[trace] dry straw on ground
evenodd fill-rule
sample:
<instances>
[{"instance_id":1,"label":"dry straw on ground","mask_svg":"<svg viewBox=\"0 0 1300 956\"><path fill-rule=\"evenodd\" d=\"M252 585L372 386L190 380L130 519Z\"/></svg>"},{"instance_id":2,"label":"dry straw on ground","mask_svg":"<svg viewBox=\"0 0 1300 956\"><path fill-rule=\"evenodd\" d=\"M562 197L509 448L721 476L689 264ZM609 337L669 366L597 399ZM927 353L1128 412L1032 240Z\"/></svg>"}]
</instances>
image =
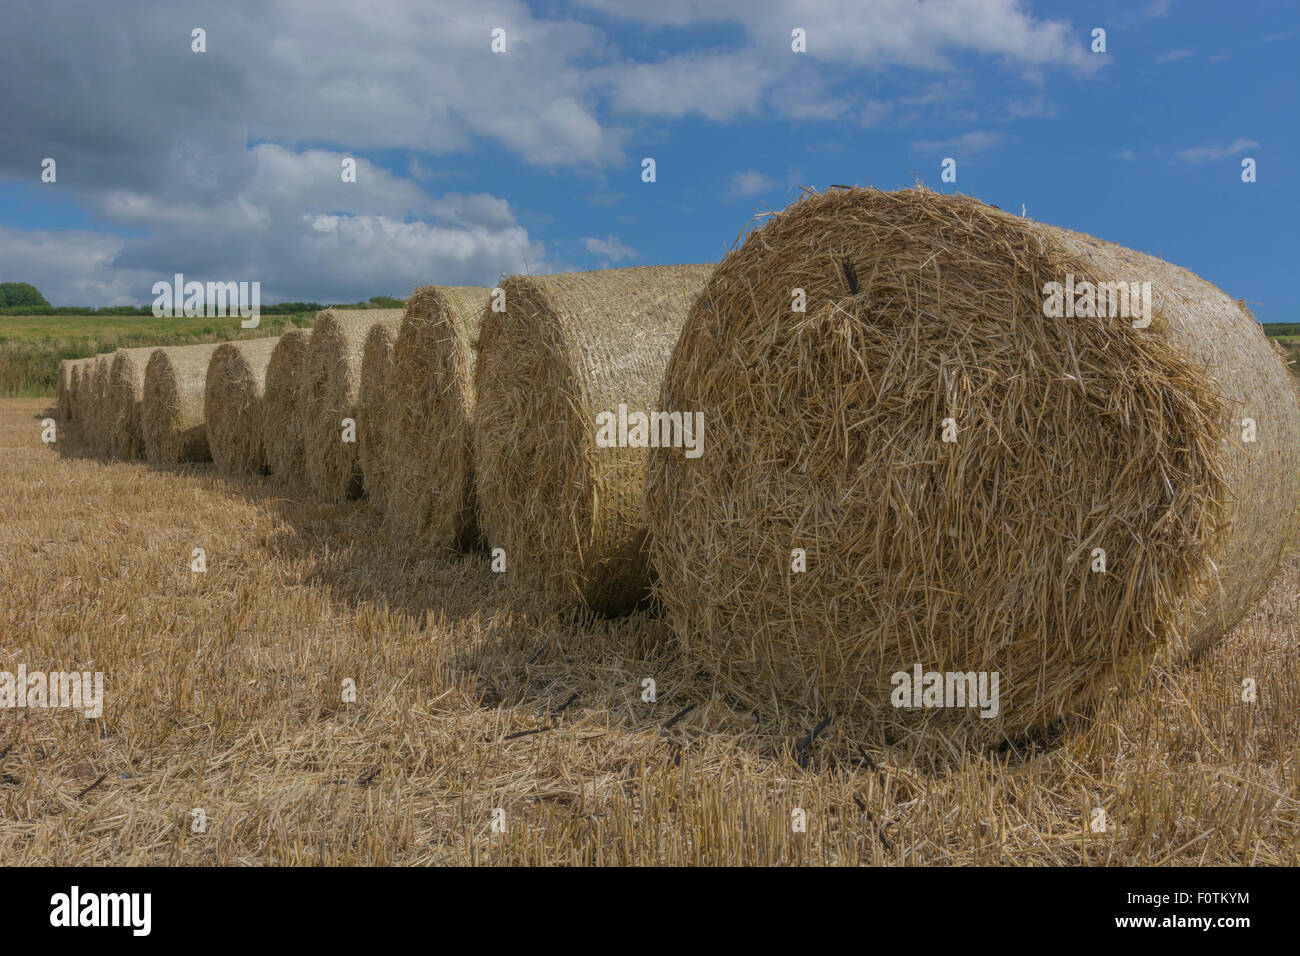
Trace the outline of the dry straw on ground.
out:
<instances>
[{"instance_id":1,"label":"dry straw on ground","mask_svg":"<svg viewBox=\"0 0 1300 956\"><path fill-rule=\"evenodd\" d=\"M385 509L386 487L384 463L386 436L388 429L386 402L392 370L394 344L397 334L397 326L389 323L380 323L371 327L364 340L358 390L357 438L359 462L363 476L364 491L373 508L381 515Z\"/></svg>"},{"instance_id":2,"label":"dry straw on ground","mask_svg":"<svg viewBox=\"0 0 1300 956\"><path fill-rule=\"evenodd\" d=\"M658 594L685 649L737 701L801 722L828 716L863 739L992 743L1043 727L1143 674L1157 650L1186 636L1203 646L1258 598L1299 516L1300 416L1286 374L1249 316L1217 289L1179 267L1097 240L1009 215L964 196L854 190L810 196L775 216L722 262L693 309L666 373L660 406L703 411L707 437L702 458L688 461L675 449L653 452L646 493ZM1068 272L1078 281L1150 281L1156 305L1149 329L1122 318L1044 318L1044 284L1065 281ZM990 719L967 707L896 708L894 673L997 672L1001 711ZM1188 611L1204 577L1217 565L1213 610ZM1242 416L1259 421L1259 442L1239 444ZM957 442L941 441L945 418L955 421ZM806 551L806 572L792 570L794 548ZM1105 550L1106 573L1093 572L1098 548ZM793 311L797 288L806 294L806 312Z\"/></svg>"},{"instance_id":3,"label":"dry straw on ground","mask_svg":"<svg viewBox=\"0 0 1300 956\"><path fill-rule=\"evenodd\" d=\"M267 367L263 400L263 444L267 463L273 475L293 483L305 481L301 416L298 406L300 384L304 377L311 330L294 328L279 337Z\"/></svg>"},{"instance_id":4,"label":"dry straw on ground","mask_svg":"<svg viewBox=\"0 0 1300 956\"><path fill-rule=\"evenodd\" d=\"M107 419L108 450L115 457L129 460L139 458L145 453L141 419L144 372L154 347L143 347L130 349L118 349L112 356L108 377L105 414Z\"/></svg>"},{"instance_id":5,"label":"dry straw on ground","mask_svg":"<svg viewBox=\"0 0 1300 956\"><path fill-rule=\"evenodd\" d=\"M547 602L580 603L603 613L616 613L637 604L648 587L641 491L648 448L596 446L596 417L603 412L617 414L620 405L647 414L653 411L664 367L692 300L710 273L711 265L625 269L538 277L516 276L504 282L505 310L485 313L476 376L475 473L483 530L492 546L506 550L508 580L531 591Z\"/></svg>"},{"instance_id":6,"label":"dry straw on ground","mask_svg":"<svg viewBox=\"0 0 1300 956\"><path fill-rule=\"evenodd\" d=\"M88 459L75 432L48 446L32 424L47 399L0 400L0 640L10 660L105 673L103 721L49 707L0 714L0 856L6 865L708 865L1299 865L1300 556L1232 635L1186 666L1154 671L1139 694L1106 698L1092 725L1067 727L1050 747L1032 753L966 754L953 771L938 773L903 750L844 747L834 723L816 738L727 697L676 646L661 619L641 613L612 620L538 613L512 597L484 559L454 560L378 530L366 508L323 505L304 488L249 481L237 492L210 468L182 472ZM187 556L209 541L206 574L191 574ZM360 673L358 704L341 703L339 686ZM1257 702L1240 701L1240 674L1258 682ZM206 808L207 832L189 827L194 807ZM791 808L806 811L807 832L792 831ZM654 675L658 697L644 700L641 682ZM497 809L505 811L506 833L492 832ZM1100 805L1108 826L1092 828Z\"/></svg>"},{"instance_id":7,"label":"dry straw on ground","mask_svg":"<svg viewBox=\"0 0 1300 956\"><path fill-rule=\"evenodd\" d=\"M262 474L266 464L263 442L263 399L267 368L279 338L261 338L221 344L212 353L206 373L204 405L204 415L212 461L218 469L228 474L249 475Z\"/></svg>"},{"instance_id":8,"label":"dry straw on ground","mask_svg":"<svg viewBox=\"0 0 1300 956\"><path fill-rule=\"evenodd\" d=\"M395 344L385 420L387 424L384 451L385 484L388 492L385 508L385 527L434 547L467 546L478 537L472 456L474 401L473 374L483 313L489 302L489 290L481 287L420 287L410 296Z\"/></svg>"},{"instance_id":9,"label":"dry straw on ground","mask_svg":"<svg viewBox=\"0 0 1300 956\"><path fill-rule=\"evenodd\" d=\"M380 322L396 327L403 314L402 310L330 310L321 311L313 326L300 399L306 475L313 490L325 501L335 503L362 494L363 482L356 441L344 441L343 419L357 419L363 345L371 327Z\"/></svg>"},{"instance_id":10,"label":"dry straw on ground","mask_svg":"<svg viewBox=\"0 0 1300 956\"><path fill-rule=\"evenodd\" d=\"M141 418L147 457L151 463L167 465L211 460L204 415L205 380L208 364L217 344L156 348L146 367Z\"/></svg>"}]
</instances>

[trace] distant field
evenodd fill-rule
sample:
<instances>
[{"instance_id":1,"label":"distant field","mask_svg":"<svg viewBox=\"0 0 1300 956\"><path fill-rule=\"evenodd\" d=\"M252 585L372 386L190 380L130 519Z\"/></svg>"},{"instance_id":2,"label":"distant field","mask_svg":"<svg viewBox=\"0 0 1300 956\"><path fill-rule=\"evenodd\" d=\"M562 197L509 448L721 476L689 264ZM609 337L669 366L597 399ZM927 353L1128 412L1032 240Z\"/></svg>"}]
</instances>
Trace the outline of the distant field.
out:
<instances>
[{"instance_id":1,"label":"distant field","mask_svg":"<svg viewBox=\"0 0 1300 956\"><path fill-rule=\"evenodd\" d=\"M59 360L86 357L122 347L190 344L280 335L289 328L310 327L315 317L314 311L282 315L262 315L258 329L241 330L238 318L193 317L166 318L126 315L40 315L0 316L0 397L37 397L54 395ZM1290 371L1300 379L1300 324L1264 324L1265 334L1285 348L1292 363Z\"/></svg>"},{"instance_id":2,"label":"distant field","mask_svg":"<svg viewBox=\"0 0 1300 956\"><path fill-rule=\"evenodd\" d=\"M294 327L310 327L316 313L306 312L282 315L262 315L257 329L241 329L239 318L194 317L156 318L152 316L54 315L0 316L0 397L54 396L59 360L89 356L123 347L177 345L274 336Z\"/></svg>"}]
</instances>

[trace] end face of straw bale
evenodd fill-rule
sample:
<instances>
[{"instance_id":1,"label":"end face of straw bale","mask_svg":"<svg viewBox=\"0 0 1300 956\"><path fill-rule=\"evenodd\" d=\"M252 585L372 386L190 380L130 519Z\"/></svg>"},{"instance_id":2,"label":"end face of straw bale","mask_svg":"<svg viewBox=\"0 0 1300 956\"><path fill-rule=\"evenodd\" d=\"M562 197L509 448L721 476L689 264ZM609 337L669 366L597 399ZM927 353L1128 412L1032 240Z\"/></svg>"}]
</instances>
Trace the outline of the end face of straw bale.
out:
<instances>
[{"instance_id":1,"label":"end face of straw bale","mask_svg":"<svg viewBox=\"0 0 1300 956\"><path fill-rule=\"evenodd\" d=\"M245 340L222 344L213 351L206 374L204 412L210 450L214 464L225 473L239 475L258 475L264 472L266 465L263 443L263 393L267 367L277 342L274 338Z\"/></svg>"},{"instance_id":2,"label":"end face of straw bale","mask_svg":"<svg viewBox=\"0 0 1300 956\"><path fill-rule=\"evenodd\" d=\"M309 343L307 361L300 398L306 474L313 490L322 500L333 503L360 496L364 488L356 436L361 366L365 338L374 324L382 322L395 326L401 320L402 310L325 310L316 318Z\"/></svg>"},{"instance_id":3,"label":"end face of straw bale","mask_svg":"<svg viewBox=\"0 0 1300 956\"><path fill-rule=\"evenodd\" d=\"M67 359L59 361L56 394L56 406L58 418L62 421L68 421L71 417L71 377L72 361Z\"/></svg>"},{"instance_id":4,"label":"end face of straw bale","mask_svg":"<svg viewBox=\"0 0 1300 956\"><path fill-rule=\"evenodd\" d=\"M652 412L663 370L690 303L713 268L706 265L628 269L538 277L515 276L504 283L505 311L485 313L476 376L475 472L482 526L492 546L505 548L511 582L547 603L582 604L604 613L618 613L634 606L645 598L650 580L644 550L645 524L640 500L647 448L597 445L597 421L602 414L615 414L620 406Z\"/></svg>"},{"instance_id":5,"label":"end face of straw bale","mask_svg":"<svg viewBox=\"0 0 1300 956\"><path fill-rule=\"evenodd\" d=\"M211 461L203 409L206 372L215 345L198 345L155 349L146 365L143 391L141 419L147 458L151 463L171 465L183 462Z\"/></svg>"},{"instance_id":6,"label":"end face of straw bale","mask_svg":"<svg viewBox=\"0 0 1300 956\"><path fill-rule=\"evenodd\" d=\"M108 407L109 379L112 356L109 352L95 357L91 369L88 399L88 413L85 433L94 449L102 455L110 450L110 415Z\"/></svg>"},{"instance_id":7,"label":"end face of straw bale","mask_svg":"<svg viewBox=\"0 0 1300 956\"><path fill-rule=\"evenodd\" d=\"M299 390L305 372L310 336L309 329L293 329L280 336L268 363L263 401L263 444L268 466L272 474L291 482L305 481L305 468L302 431L302 416L299 409Z\"/></svg>"},{"instance_id":8,"label":"end face of straw bale","mask_svg":"<svg viewBox=\"0 0 1300 956\"><path fill-rule=\"evenodd\" d=\"M884 742L918 737L986 745L1041 728L1120 683L1132 683L1181 626L1222 524L1221 399L1199 365L1165 338L1112 319L1044 320L1043 287L1071 270L1081 280L1142 278L1096 274L1110 265L1065 251L1050 227L1002 214L966 197L854 190L807 197L776 216L724 259L692 310L665 374L660 407L702 412L707 438L702 456L692 461L671 449L652 450L645 498L659 598L688 655L713 673L727 694L795 721L834 716L838 727ZM989 707L952 706L943 675L997 676L997 702ZM939 707L915 686L917 675L940 674Z\"/></svg>"},{"instance_id":9,"label":"end face of straw bale","mask_svg":"<svg viewBox=\"0 0 1300 956\"><path fill-rule=\"evenodd\" d=\"M376 324L368 332L363 345L358 397L357 436L359 461L363 476L364 491L373 508L381 514L385 511L387 486L384 449L389 428L387 398L391 377L396 328L388 324Z\"/></svg>"},{"instance_id":10,"label":"end face of straw bale","mask_svg":"<svg viewBox=\"0 0 1300 956\"><path fill-rule=\"evenodd\" d=\"M131 349L119 349L113 354L108 377L106 409L109 450L114 457L131 460L143 457L144 445L141 419L144 369L154 349L148 348Z\"/></svg>"},{"instance_id":11,"label":"end face of straw bale","mask_svg":"<svg viewBox=\"0 0 1300 956\"><path fill-rule=\"evenodd\" d=\"M384 463L386 487L385 524L391 530L426 542L432 547L472 547L479 539L472 456L474 401L473 372L483 311L488 303L489 290L480 288L425 286L412 292L395 342L387 406Z\"/></svg>"}]
</instances>

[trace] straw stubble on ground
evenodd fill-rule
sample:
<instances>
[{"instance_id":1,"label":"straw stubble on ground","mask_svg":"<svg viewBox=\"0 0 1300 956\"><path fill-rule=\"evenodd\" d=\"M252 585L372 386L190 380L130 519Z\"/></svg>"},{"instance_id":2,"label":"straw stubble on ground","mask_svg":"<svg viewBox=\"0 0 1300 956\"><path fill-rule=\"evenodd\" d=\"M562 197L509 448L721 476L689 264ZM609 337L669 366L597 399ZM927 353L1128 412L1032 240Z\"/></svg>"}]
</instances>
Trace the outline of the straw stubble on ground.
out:
<instances>
[{"instance_id":1,"label":"straw stubble on ground","mask_svg":"<svg viewBox=\"0 0 1300 956\"><path fill-rule=\"evenodd\" d=\"M436 557L384 534L363 502L324 506L300 489L220 476L210 464L175 472L93 459L70 428L53 449L39 440L46 400L5 400L0 409L0 669L102 669L107 697L102 722L56 711L0 709L0 858L11 864L675 864L1300 864L1300 792L1295 743L1299 735L1300 563L1294 559L1263 603L1230 637L1192 666L1155 672L1130 699L1110 698L1087 729L1065 731L1052 748L1023 759L967 756L952 773L932 775L891 749L847 750L833 726L800 751L797 738L776 733L770 715L731 703L682 661L660 620L640 614L602 624L559 618L513 602L482 556ZM191 550L206 547L208 572L190 572ZM1255 704L1241 701L1241 681L1249 676L1259 685ZM343 680L356 681L357 703L342 703ZM190 830L195 808L206 811L206 834ZM791 831L794 808L806 812L807 833ZM1088 829L1099 806L1109 821L1105 833ZM646 677L657 681L657 702L641 700ZM505 833L490 832L497 808L505 811Z\"/></svg>"}]
</instances>

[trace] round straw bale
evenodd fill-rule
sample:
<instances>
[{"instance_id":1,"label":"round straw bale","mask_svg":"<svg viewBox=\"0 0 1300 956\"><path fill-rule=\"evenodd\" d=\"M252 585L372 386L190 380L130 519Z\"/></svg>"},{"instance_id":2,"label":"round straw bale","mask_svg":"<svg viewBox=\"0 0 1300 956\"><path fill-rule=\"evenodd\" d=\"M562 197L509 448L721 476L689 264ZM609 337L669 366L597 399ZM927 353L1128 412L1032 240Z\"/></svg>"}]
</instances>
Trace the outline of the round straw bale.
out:
<instances>
[{"instance_id":1,"label":"round straw bale","mask_svg":"<svg viewBox=\"0 0 1300 956\"><path fill-rule=\"evenodd\" d=\"M394 348L393 365L385 418L387 426L384 449L385 486L387 490L385 525L395 532L420 539L434 547L470 545L478 536L473 474L472 426L474 411L473 373L483 312L490 302L486 288L425 286L411 293Z\"/></svg>"},{"instance_id":2,"label":"round straw bale","mask_svg":"<svg viewBox=\"0 0 1300 956\"><path fill-rule=\"evenodd\" d=\"M145 368L155 348L150 347L117 350L112 356L109 368L105 412L107 424L108 450L115 458L134 459L144 456L144 444L141 421L143 386Z\"/></svg>"},{"instance_id":3,"label":"round straw bale","mask_svg":"<svg viewBox=\"0 0 1300 956\"><path fill-rule=\"evenodd\" d=\"M514 276L504 282L504 312L485 312L476 375L475 473L482 528L492 546L505 549L508 580L532 592L545 604L583 604L600 613L620 613L642 600L648 587L641 491L648 448L597 445L597 417L626 411L652 413L666 360L678 336L692 298L712 271L707 265L623 269L538 277Z\"/></svg>"},{"instance_id":4,"label":"round straw bale","mask_svg":"<svg viewBox=\"0 0 1300 956\"><path fill-rule=\"evenodd\" d=\"M293 329L279 337L266 370L263 404L263 444L267 462L272 474L291 482L298 482L305 479L301 417L298 406L300 384L304 376L310 336L310 329Z\"/></svg>"},{"instance_id":5,"label":"round straw bale","mask_svg":"<svg viewBox=\"0 0 1300 956\"><path fill-rule=\"evenodd\" d=\"M1040 729L1142 675L1156 652L1173 641L1221 632L1259 594L1299 513L1300 411L1257 326L1219 290L1176 266L1096 239L1009 215L970 198L915 191L848 190L809 196L775 216L726 257L694 305L665 374L660 406L702 411L708 440L695 461L670 448L652 452L645 497L658 596L686 652L734 699L802 722L820 714L875 740L944 740L982 746ZM1047 283L1151 282L1154 304L1149 328L1124 317L1046 317ZM961 706L971 676L998 677L996 709ZM1212 626L1195 601L1216 564L1218 598ZM1258 443L1239 444L1243 415L1261 423Z\"/></svg>"},{"instance_id":6,"label":"round straw bale","mask_svg":"<svg viewBox=\"0 0 1300 956\"><path fill-rule=\"evenodd\" d=\"M73 420L77 421L79 429L83 427L86 413L85 402L88 378L87 371L90 359L81 359L74 362L71 374L71 411Z\"/></svg>"},{"instance_id":7,"label":"round straw bale","mask_svg":"<svg viewBox=\"0 0 1300 956\"><path fill-rule=\"evenodd\" d=\"M207 367L203 408L212 460L217 469L228 474L247 475L263 474L266 464L263 442L263 397L268 366L279 337L242 340L222 344L213 351Z\"/></svg>"},{"instance_id":8,"label":"round straw bale","mask_svg":"<svg viewBox=\"0 0 1300 956\"><path fill-rule=\"evenodd\" d=\"M84 395L83 386L85 375L84 370L91 359L83 358L69 361L68 388L68 405L67 416L70 420L79 421L84 412Z\"/></svg>"},{"instance_id":9,"label":"round straw bale","mask_svg":"<svg viewBox=\"0 0 1300 956\"><path fill-rule=\"evenodd\" d=\"M80 371L79 360L73 360L68 363L67 376L67 402L66 409L61 408L61 414L67 420L76 420L77 389L79 384Z\"/></svg>"},{"instance_id":10,"label":"round straw bale","mask_svg":"<svg viewBox=\"0 0 1300 956\"><path fill-rule=\"evenodd\" d=\"M389 323L380 323L371 327L363 343L358 393L357 438L359 462L363 477L365 495L377 511L382 514L385 507L386 484L384 466L384 447L387 429L385 401L390 382L397 326Z\"/></svg>"},{"instance_id":11,"label":"round straw bale","mask_svg":"<svg viewBox=\"0 0 1300 956\"><path fill-rule=\"evenodd\" d=\"M300 398L306 474L313 490L326 502L337 503L362 493L363 483L355 434L345 441L344 419L357 420L362 352L366 337L374 324L385 323L394 327L400 322L402 310L329 310L320 312L313 326Z\"/></svg>"},{"instance_id":12,"label":"round straw bale","mask_svg":"<svg viewBox=\"0 0 1300 956\"><path fill-rule=\"evenodd\" d=\"M87 441L91 440L91 425L93 414L93 387L95 366L97 357L92 356L79 360L78 373L75 379L76 384L73 413L83 436Z\"/></svg>"},{"instance_id":13,"label":"round straw bale","mask_svg":"<svg viewBox=\"0 0 1300 956\"><path fill-rule=\"evenodd\" d=\"M185 462L211 461L203 408L207 367L217 343L155 349L148 362L145 373L141 419L147 457L151 463L169 465Z\"/></svg>"},{"instance_id":14,"label":"round straw bale","mask_svg":"<svg viewBox=\"0 0 1300 956\"><path fill-rule=\"evenodd\" d=\"M66 359L59 362L56 388L56 413L61 422L71 419L71 386L70 382L72 361Z\"/></svg>"},{"instance_id":15,"label":"round straw bale","mask_svg":"<svg viewBox=\"0 0 1300 956\"><path fill-rule=\"evenodd\" d=\"M90 387L87 399L88 415L86 434L91 445L97 453L104 454L110 450L110 417L108 411L108 392L112 353L105 353L96 356L91 368Z\"/></svg>"}]
</instances>

